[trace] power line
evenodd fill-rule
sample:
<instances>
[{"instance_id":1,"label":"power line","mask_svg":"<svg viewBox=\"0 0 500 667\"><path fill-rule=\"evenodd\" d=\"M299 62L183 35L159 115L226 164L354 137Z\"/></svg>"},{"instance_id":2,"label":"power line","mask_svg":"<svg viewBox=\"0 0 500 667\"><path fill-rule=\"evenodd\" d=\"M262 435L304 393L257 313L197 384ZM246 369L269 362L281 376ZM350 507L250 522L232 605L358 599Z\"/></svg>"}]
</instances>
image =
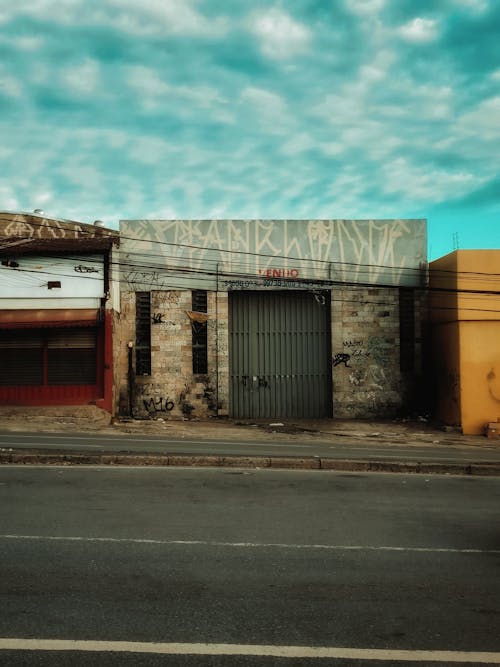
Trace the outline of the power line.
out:
<instances>
[{"instance_id":1,"label":"power line","mask_svg":"<svg viewBox=\"0 0 500 667\"><path fill-rule=\"evenodd\" d=\"M146 243L161 246L190 249L196 251L204 250L219 253L226 253L231 255L241 255L269 259L280 259L329 265L333 264L347 267L351 266L359 268L364 267L382 269L384 268L392 270L421 272L419 267L400 267L391 265L377 264L361 264L353 262L342 262L335 260L328 260L294 257L289 255L279 254L258 253L253 251L243 251L231 249L220 248L216 248L212 246L203 246L181 243L176 243L151 239L145 239L137 237L129 236L119 233L119 239L127 240L136 243ZM30 221L29 225L46 229L55 229L61 231L60 227L37 223ZM106 235L93 235L86 238L107 237ZM246 220L243 222L261 222L258 220ZM0 218L0 220L14 222L7 218ZM90 231L84 230L80 233L90 234ZM171 221L182 223L183 221ZM114 238L110 234L108 238ZM163 255L157 255L159 258Z\"/></svg>"},{"instance_id":2,"label":"power line","mask_svg":"<svg viewBox=\"0 0 500 667\"><path fill-rule=\"evenodd\" d=\"M191 275L195 275L198 281L203 280L212 282L217 279L234 278L245 280L259 279L273 281L274 277L259 276L245 272L209 271L199 268L188 268L179 266L163 267L157 264L140 264L136 262L121 260L117 262L112 262L111 265L120 269L127 268L138 273L152 271L156 272L160 271L168 276L173 274L180 279L187 278ZM352 263L330 262L326 260L318 260L297 258L281 255L269 255L243 251L224 250L223 251L233 254L276 259L289 259L295 261L332 265L337 264L343 266L356 267L356 273L360 273L362 267L366 266L369 272L374 268L388 269L399 272L404 270L413 271L421 271L419 269L396 267L389 265L359 265ZM333 279L325 276L320 278L297 278L292 282L301 282L306 288L311 282L317 284L321 283L325 286L362 287L397 288L401 285ZM431 292L439 291L451 294L476 295L497 295L496 290L482 290L428 287L428 288L412 286L416 289L427 289ZM141 239L132 237L121 237L133 241L139 241L163 245L216 252L220 253L221 249L204 246L197 246ZM180 262L186 258L167 255L155 255L149 252L146 257L157 257L167 262ZM462 272L464 275L479 276L496 277L500 278L500 274L494 274L475 272ZM120 276L117 282L131 285L130 281ZM90 275L81 275L80 278L93 279L101 279ZM442 271L447 274L457 275L461 272ZM159 285L158 289L168 289L169 285ZM98 261L87 256L85 262ZM281 283L285 283L289 280L284 277L279 279ZM245 265L232 262L231 266L236 267ZM214 260L207 260L216 265L220 263ZM110 235L104 237L111 239L118 238ZM39 223L40 227L46 228L49 226ZM50 239L39 239L50 243ZM79 255L75 260L81 259L83 255ZM33 227L38 223L29 222ZM57 274L69 276L71 274Z\"/></svg>"},{"instance_id":3,"label":"power line","mask_svg":"<svg viewBox=\"0 0 500 667\"><path fill-rule=\"evenodd\" d=\"M97 238L122 239L138 243L147 243L153 245L187 249L195 251L208 251L216 253L226 253L231 255L241 255L258 258L287 260L304 263L322 264L335 267L342 267L338 270L344 270L348 267L355 267L354 270L359 273L371 272L375 269L386 269L403 273L422 273L422 267L405 267L394 265L372 263L368 264L363 264L352 262L343 262L336 260L328 260L294 257L289 255L258 253L251 251L241 251L232 249L216 248L212 246L203 246L170 242L129 236L110 230L112 234L96 234L85 230L75 230L86 238ZM474 271L455 271L437 268L432 270L435 275L468 276L477 276L479 281L481 276L500 279L500 274ZM37 223L31 220L26 223L33 227L62 231L60 226ZM173 257L147 252L148 257L166 258L174 259ZM82 224L95 229L93 226L87 224L61 220L60 222L70 225L75 224ZM187 221L180 220L171 222L214 222L213 220ZM17 222L0 216L0 221L9 222ZM40 238L35 240L50 242L51 239ZM261 222L261 220L244 220L244 222ZM140 251L131 251L141 255ZM70 240L78 240L77 236ZM176 259L183 259L182 255Z\"/></svg>"},{"instance_id":4,"label":"power line","mask_svg":"<svg viewBox=\"0 0 500 667\"><path fill-rule=\"evenodd\" d=\"M400 290L400 285L364 283L332 280L316 281L301 280L304 291L317 291L323 289L332 289L336 287L353 292L362 289L377 289ZM461 295L465 297L477 298L479 296L487 296L496 297L500 296L500 292L494 291L472 290L452 290L441 288L410 288L405 289L413 289L420 292L435 293L446 295ZM203 280L213 282L213 278L233 277L233 274L218 274L208 271L201 271L190 269L180 269L176 275L178 279L189 278L193 274L197 275L198 281ZM75 278L74 273L55 273L51 271L24 269L20 267L11 270L16 273L28 273L32 274ZM428 310L455 310L455 307L438 304L429 304ZM496 309L465 307L468 311L481 312L500 312ZM359 299L349 299L345 296L337 300L334 295L333 301L339 301L347 303L355 303L359 306ZM96 280L102 281L103 277L83 274L78 276L78 279ZM182 289L178 286L170 286L164 285L153 291L168 291ZM373 305L388 306L387 301L376 301L370 298L369 302ZM251 280L256 278L252 273L246 276ZM273 282L271 278L268 287L273 287ZM125 282L129 284L126 280L120 278L118 282ZM371 295L364 294L364 300ZM286 283L286 279L282 279L280 283ZM77 261L82 257L71 258ZM91 261L97 261L93 258L86 258ZM20 290L27 286L20 286ZM238 278L243 277L238 273ZM286 285L280 284L280 288Z\"/></svg>"}]
</instances>

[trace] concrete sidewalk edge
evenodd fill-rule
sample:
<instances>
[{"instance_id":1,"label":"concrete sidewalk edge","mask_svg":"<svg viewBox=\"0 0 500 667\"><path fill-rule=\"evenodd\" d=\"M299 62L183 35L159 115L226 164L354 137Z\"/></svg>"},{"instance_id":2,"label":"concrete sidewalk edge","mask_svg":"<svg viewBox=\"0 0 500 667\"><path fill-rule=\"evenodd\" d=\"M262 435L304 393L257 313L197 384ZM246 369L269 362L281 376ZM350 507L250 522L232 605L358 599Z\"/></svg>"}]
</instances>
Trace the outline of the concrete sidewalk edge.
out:
<instances>
[{"instance_id":1,"label":"concrete sidewalk edge","mask_svg":"<svg viewBox=\"0 0 500 667\"><path fill-rule=\"evenodd\" d=\"M360 460L338 459L317 456L307 457L271 456L210 455L129 453L125 454L103 453L49 453L12 451L0 453L0 465L66 465L160 467L204 467L262 469L289 469L370 472L381 472L488 476L500 476L500 462L469 463L449 462L406 462L383 460Z\"/></svg>"}]
</instances>

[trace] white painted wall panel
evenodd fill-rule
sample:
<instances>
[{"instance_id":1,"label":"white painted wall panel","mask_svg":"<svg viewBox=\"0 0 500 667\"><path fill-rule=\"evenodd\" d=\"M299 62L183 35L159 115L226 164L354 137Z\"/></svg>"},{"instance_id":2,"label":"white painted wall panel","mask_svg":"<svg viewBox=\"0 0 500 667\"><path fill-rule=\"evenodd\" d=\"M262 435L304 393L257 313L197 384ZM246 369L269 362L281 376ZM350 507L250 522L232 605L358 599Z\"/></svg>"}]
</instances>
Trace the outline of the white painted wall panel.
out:
<instances>
[{"instance_id":1,"label":"white painted wall panel","mask_svg":"<svg viewBox=\"0 0 500 667\"><path fill-rule=\"evenodd\" d=\"M21 256L15 259L18 267L0 265L0 299L9 299L21 300L36 299L38 304L42 300L49 303L58 302L54 307L61 307L61 299L101 299L104 295L104 261L102 255L63 257L33 256ZM60 282L61 287L49 289L49 282ZM10 307L25 308L34 307L22 303ZM38 305L35 307L51 307ZM78 307L92 307L84 305Z\"/></svg>"}]
</instances>

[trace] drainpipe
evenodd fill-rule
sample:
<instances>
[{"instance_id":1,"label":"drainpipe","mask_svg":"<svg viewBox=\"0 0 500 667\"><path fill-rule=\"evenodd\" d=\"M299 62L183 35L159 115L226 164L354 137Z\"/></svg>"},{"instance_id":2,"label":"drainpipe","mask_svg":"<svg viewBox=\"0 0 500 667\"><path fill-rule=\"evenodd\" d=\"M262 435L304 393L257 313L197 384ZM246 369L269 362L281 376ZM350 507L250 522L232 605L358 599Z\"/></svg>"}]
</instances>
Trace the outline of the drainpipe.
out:
<instances>
[{"instance_id":1,"label":"drainpipe","mask_svg":"<svg viewBox=\"0 0 500 667\"><path fill-rule=\"evenodd\" d=\"M219 287L219 262L216 265L216 280L215 303L215 346L216 350L215 355L215 391L216 411L216 415L219 416L219 319L218 315Z\"/></svg>"},{"instance_id":2,"label":"drainpipe","mask_svg":"<svg viewBox=\"0 0 500 667\"><path fill-rule=\"evenodd\" d=\"M128 372L127 376L128 388L128 413L129 417L133 417L133 349L134 345L133 341L129 341L127 345L128 351Z\"/></svg>"}]
</instances>

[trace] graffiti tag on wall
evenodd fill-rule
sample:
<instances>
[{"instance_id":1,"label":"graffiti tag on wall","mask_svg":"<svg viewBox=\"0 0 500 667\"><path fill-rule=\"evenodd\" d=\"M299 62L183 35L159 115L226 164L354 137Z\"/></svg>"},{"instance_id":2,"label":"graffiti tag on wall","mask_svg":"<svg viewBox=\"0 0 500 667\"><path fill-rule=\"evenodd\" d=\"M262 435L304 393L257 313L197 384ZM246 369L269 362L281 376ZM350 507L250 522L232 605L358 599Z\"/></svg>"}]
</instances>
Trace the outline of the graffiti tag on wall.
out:
<instances>
[{"instance_id":1,"label":"graffiti tag on wall","mask_svg":"<svg viewBox=\"0 0 500 667\"><path fill-rule=\"evenodd\" d=\"M385 337L373 336L368 339L368 344L367 346L369 354L374 360L378 364L382 366L388 362L390 356L391 344Z\"/></svg>"},{"instance_id":2,"label":"graffiti tag on wall","mask_svg":"<svg viewBox=\"0 0 500 667\"><path fill-rule=\"evenodd\" d=\"M44 239L93 238L97 236L116 236L117 232L87 224L71 223L49 218L20 214L16 214L12 216L11 221L4 225L0 225L0 236L25 238L32 239Z\"/></svg>"},{"instance_id":3,"label":"graffiti tag on wall","mask_svg":"<svg viewBox=\"0 0 500 667\"><path fill-rule=\"evenodd\" d=\"M371 336L366 341L362 339L347 340L343 341L343 349L349 351L336 353L332 360L332 364L334 368L342 365L350 370L348 377L349 383L357 388L365 387L380 390L395 382L394 374L390 369L392 344L390 340L380 336Z\"/></svg>"},{"instance_id":4,"label":"graffiti tag on wall","mask_svg":"<svg viewBox=\"0 0 500 667\"><path fill-rule=\"evenodd\" d=\"M349 367L348 363L351 357L351 355L346 353L338 353L333 357L332 362L333 367L335 367L341 364L345 364L345 367Z\"/></svg>"},{"instance_id":5,"label":"graffiti tag on wall","mask_svg":"<svg viewBox=\"0 0 500 667\"><path fill-rule=\"evenodd\" d=\"M161 397L151 397L143 399L144 408L150 413L166 412L170 412L174 407L174 402L168 398L164 398L160 396Z\"/></svg>"},{"instance_id":6,"label":"graffiti tag on wall","mask_svg":"<svg viewBox=\"0 0 500 667\"><path fill-rule=\"evenodd\" d=\"M153 289L160 289L162 284L167 285L177 273L184 274L186 267L207 277L205 273L238 276L256 275L270 277L345 280L375 283L398 283L420 284L419 264L426 259L425 221L419 220L219 220L138 220L122 222L123 250L129 254L129 267L124 276L132 289L138 289L137 284L154 285ZM158 270L147 275L133 269L148 252L153 257L162 254L161 266L166 266L165 259L169 259L169 270L162 273L158 259Z\"/></svg>"}]
</instances>

